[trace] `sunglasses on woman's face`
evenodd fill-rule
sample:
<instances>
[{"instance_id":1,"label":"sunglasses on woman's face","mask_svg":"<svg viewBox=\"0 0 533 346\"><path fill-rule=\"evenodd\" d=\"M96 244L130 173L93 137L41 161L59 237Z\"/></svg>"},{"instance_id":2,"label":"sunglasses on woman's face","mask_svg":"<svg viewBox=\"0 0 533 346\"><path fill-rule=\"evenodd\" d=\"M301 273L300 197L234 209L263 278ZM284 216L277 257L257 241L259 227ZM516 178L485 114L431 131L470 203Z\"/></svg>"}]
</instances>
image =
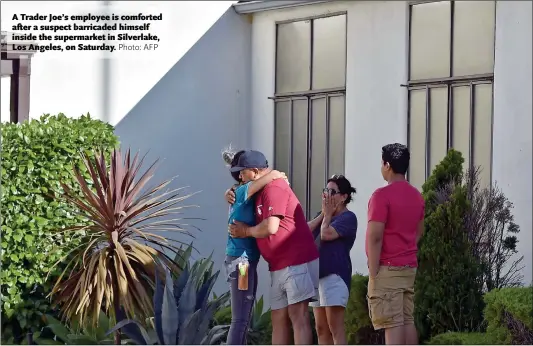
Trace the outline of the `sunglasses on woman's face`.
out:
<instances>
[{"instance_id":1,"label":"sunglasses on woman's face","mask_svg":"<svg viewBox=\"0 0 533 346\"><path fill-rule=\"evenodd\" d=\"M332 196L333 196L339 193L339 191L337 191L334 189L328 188L324 188L323 191L324 194L328 194Z\"/></svg>"}]
</instances>

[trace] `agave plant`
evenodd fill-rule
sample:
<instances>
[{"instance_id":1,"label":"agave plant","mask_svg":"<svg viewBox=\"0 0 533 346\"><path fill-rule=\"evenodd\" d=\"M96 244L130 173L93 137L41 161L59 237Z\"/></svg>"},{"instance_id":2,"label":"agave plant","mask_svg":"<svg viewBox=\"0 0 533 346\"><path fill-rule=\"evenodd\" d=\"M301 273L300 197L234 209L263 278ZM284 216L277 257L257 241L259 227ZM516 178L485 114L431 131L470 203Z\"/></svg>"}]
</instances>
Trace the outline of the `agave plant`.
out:
<instances>
[{"instance_id":1,"label":"agave plant","mask_svg":"<svg viewBox=\"0 0 533 346\"><path fill-rule=\"evenodd\" d=\"M154 331L148 331L137 321L125 319L121 321L112 329L108 333L114 332L121 329L131 339L140 345L157 344L161 345L204 344L215 344L226 331L228 327L224 326L211 327L215 312L229 301L229 291L209 301L213 285L219 276L220 270L213 274L213 263L211 257L197 261L190 267L189 260L192 249L192 245L185 250L180 251L176 257L175 261L183 264L184 270L174 279L170 271L167 271L164 283L156 275L156 282L155 295L153 300L155 314L153 320Z\"/></svg>"},{"instance_id":2,"label":"agave plant","mask_svg":"<svg viewBox=\"0 0 533 346\"><path fill-rule=\"evenodd\" d=\"M170 268L174 271L180 270L173 260L164 251L177 253L179 249L171 240L150 232L157 231L174 231L187 233L179 222L180 218L172 218L174 214L179 214L185 206L179 204L190 196L181 196L179 189L163 191L172 180L167 181L148 189L147 184L153 176L156 168L157 160L142 174L141 170L145 157L139 158L138 154L131 159L129 148L124 156L118 148L111 153L109 168L104 153L90 157L82 154L84 165L83 169L89 175L91 188L78 167L73 171L79 185L78 189L62 184L63 192L60 196L76 206L87 221L86 224L60 231L83 232L85 235L83 244L71 250L68 255L60 260L71 259L55 284L50 295L60 307L64 318L68 320L78 320L83 325L90 322L96 326L101 309L116 321L123 314L127 317L145 318L153 315L152 301L156 271L163 272L164 268ZM81 193L74 192L81 189Z\"/></svg>"},{"instance_id":3,"label":"agave plant","mask_svg":"<svg viewBox=\"0 0 533 346\"><path fill-rule=\"evenodd\" d=\"M102 310L99 315L98 327L94 328L90 325L83 329L76 321L71 321L70 325L63 324L63 323L52 316L48 315L44 315L43 318L47 325L39 332L33 334L33 339L36 344L43 345L109 345L114 343L113 338L106 334L106 333L110 325L109 319ZM123 344L128 343L124 339Z\"/></svg>"}]
</instances>

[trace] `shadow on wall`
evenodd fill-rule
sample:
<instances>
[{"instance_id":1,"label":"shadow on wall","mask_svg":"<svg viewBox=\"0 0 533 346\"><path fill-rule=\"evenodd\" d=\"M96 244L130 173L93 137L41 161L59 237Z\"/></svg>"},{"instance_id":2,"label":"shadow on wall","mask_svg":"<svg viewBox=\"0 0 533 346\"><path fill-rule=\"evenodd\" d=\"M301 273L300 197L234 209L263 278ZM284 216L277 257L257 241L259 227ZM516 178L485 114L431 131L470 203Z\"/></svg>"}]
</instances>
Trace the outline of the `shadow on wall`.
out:
<instances>
[{"instance_id":1,"label":"shadow on wall","mask_svg":"<svg viewBox=\"0 0 533 346\"><path fill-rule=\"evenodd\" d=\"M251 25L247 18L240 16L230 7L225 13L207 32L167 73L116 126L116 133L120 138L122 148L131 147L132 151L140 150L143 154L149 151L148 161L158 158L163 159L157 173L157 182L178 175L170 188L189 186L187 193L201 191L184 204L199 204L200 208L186 210L183 217L198 217L206 220L192 220L188 222L202 231L191 230L195 237L194 243L201 256L208 256L212 251L216 265L222 266L227 235L227 217L228 207L223 198L224 192L233 182L221 157L221 150L231 142L237 149L249 146L250 79ZM216 293L228 289L222 279L215 286ZM188 242L194 239L177 234L174 238Z\"/></svg>"}]
</instances>

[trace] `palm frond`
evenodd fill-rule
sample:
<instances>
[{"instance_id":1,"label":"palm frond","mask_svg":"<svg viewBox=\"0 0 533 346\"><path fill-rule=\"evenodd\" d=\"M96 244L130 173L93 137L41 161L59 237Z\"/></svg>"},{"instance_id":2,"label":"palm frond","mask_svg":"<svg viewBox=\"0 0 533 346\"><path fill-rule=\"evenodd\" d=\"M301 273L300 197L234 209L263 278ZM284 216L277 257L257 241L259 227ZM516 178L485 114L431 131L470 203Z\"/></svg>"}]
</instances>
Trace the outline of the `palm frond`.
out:
<instances>
[{"instance_id":1,"label":"palm frond","mask_svg":"<svg viewBox=\"0 0 533 346\"><path fill-rule=\"evenodd\" d=\"M152 301L156 275L164 275L166 266L173 272L178 272L182 269L165 252L174 253L173 257L180 252L173 240L150 232L177 232L188 234L178 215L188 206L181 204L192 195L182 195L182 188L165 191L171 180L146 188L148 182L153 178L158 161L153 162L141 175L141 167L146 158L136 154L132 160L129 148L124 156L119 149L112 152L108 163L104 153L89 157L82 153L87 179L77 167L73 173L79 186L74 187L61 184L63 191L60 197L77 207L87 223L57 232L82 231L86 234L83 246L72 249L69 253L70 261L52 289L51 295L55 303L59 305L65 319L76 320L83 325L97 326L101 310L116 320L117 313L124 314L126 318L146 319L154 314Z\"/></svg>"}]
</instances>

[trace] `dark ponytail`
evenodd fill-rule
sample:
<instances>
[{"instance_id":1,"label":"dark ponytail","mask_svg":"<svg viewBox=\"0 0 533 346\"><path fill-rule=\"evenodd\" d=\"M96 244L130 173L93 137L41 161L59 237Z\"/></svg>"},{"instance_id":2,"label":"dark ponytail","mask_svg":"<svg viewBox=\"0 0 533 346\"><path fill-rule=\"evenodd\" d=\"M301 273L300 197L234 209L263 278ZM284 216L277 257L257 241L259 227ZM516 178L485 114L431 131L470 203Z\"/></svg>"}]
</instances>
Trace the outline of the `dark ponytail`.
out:
<instances>
[{"instance_id":1,"label":"dark ponytail","mask_svg":"<svg viewBox=\"0 0 533 346\"><path fill-rule=\"evenodd\" d=\"M348 179L347 179L342 175L334 175L326 181L328 183L332 182L336 184L339 190L339 193L347 195L347 197L345 201L344 202L345 205L349 204L352 200L352 195L355 195L357 191L355 187L353 187Z\"/></svg>"}]
</instances>

